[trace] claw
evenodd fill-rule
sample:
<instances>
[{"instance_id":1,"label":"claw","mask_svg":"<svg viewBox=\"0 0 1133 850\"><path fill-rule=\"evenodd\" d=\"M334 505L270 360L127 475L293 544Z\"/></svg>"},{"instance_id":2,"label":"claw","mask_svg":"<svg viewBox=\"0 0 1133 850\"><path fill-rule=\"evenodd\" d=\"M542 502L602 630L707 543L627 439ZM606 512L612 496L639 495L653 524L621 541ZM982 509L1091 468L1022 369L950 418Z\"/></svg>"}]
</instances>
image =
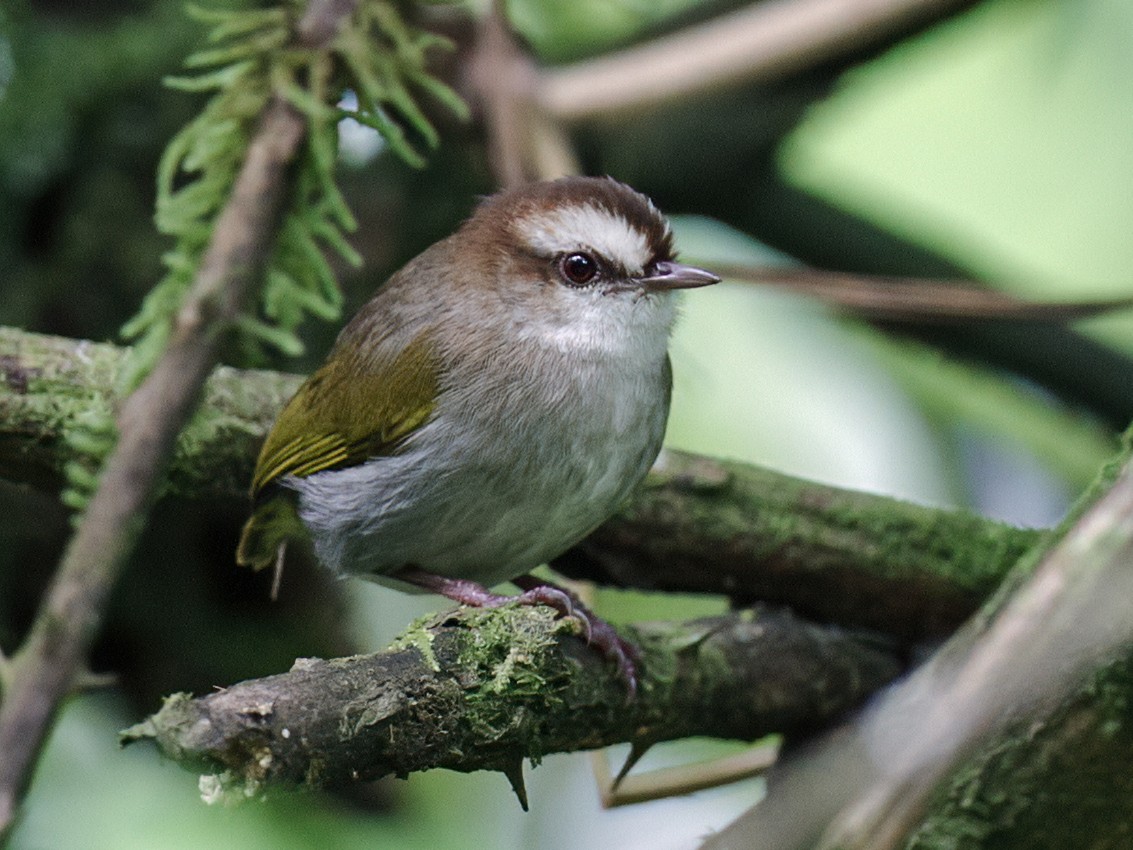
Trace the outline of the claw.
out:
<instances>
[{"instance_id":1,"label":"claw","mask_svg":"<svg viewBox=\"0 0 1133 850\"><path fill-rule=\"evenodd\" d=\"M562 617L579 618L576 609L577 600L564 590L554 586L542 584L531 586L518 596L514 597L502 597L509 602L516 601L520 604L530 605L543 604L556 610Z\"/></svg>"},{"instance_id":2,"label":"claw","mask_svg":"<svg viewBox=\"0 0 1133 850\"><path fill-rule=\"evenodd\" d=\"M533 594L554 591L570 599L573 604L573 616L582 624L586 643L598 650L607 658L613 660L621 677L625 681L627 689L627 702L632 702L637 692L637 662L640 657L637 648L622 638L612 626L591 611L571 593L544 580L528 575L513 579L513 583L524 590L521 599Z\"/></svg>"},{"instance_id":3,"label":"claw","mask_svg":"<svg viewBox=\"0 0 1133 850\"><path fill-rule=\"evenodd\" d=\"M614 628L591 611L570 592L547 581L526 574L512 580L523 592L518 596L508 596L493 593L476 582L439 576L414 567L407 567L396 573L393 577L472 607L491 608L514 602L527 605L545 604L557 611L561 616L574 618L581 624L585 641L615 663L619 674L627 686L627 702L632 702L637 692L637 663L640 659L637 648L619 636Z\"/></svg>"}]
</instances>

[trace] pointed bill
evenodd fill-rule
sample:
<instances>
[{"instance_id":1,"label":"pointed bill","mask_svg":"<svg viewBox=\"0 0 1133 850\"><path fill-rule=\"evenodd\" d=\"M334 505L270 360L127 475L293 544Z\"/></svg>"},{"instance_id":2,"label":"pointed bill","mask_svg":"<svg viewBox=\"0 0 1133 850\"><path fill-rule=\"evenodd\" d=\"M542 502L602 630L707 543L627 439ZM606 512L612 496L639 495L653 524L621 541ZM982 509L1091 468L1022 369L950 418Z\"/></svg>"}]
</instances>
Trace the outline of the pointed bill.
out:
<instances>
[{"instance_id":1,"label":"pointed bill","mask_svg":"<svg viewBox=\"0 0 1133 850\"><path fill-rule=\"evenodd\" d=\"M711 272L695 267L675 262L664 261L657 263L652 273L641 276L637 281L645 291L661 291L678 289L702 287L719 282L720 278Z\"/></svg>"}]
</instances>

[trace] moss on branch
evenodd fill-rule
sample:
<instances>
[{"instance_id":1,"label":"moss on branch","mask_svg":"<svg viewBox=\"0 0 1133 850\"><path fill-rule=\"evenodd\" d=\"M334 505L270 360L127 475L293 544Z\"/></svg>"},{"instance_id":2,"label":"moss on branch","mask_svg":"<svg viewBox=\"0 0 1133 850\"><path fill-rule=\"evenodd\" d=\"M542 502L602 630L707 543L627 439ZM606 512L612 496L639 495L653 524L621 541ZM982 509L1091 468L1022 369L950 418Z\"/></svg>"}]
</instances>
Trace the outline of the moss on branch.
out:
<instances>
[{"instance_id":1,"label":"moss on branch","mask_svg":"<svg viewBox=\"0 0 1133 850\"><path fill-rule=\"evenodd\" d=\"M119 370L126 365L126 350L110 344L74 340L0 327L0 476L46 488L62 486L64 465L81 457L81 448L68 438L92 410L114 410L122 399L115 396ZM178 440L166 485L168 491L204 498L244 496L257 449L274 417L299 384L299 377L270 372L242 371L221 366L208 379L200 408Z\"/></svg>"},{"instance_id":2,"label":"moss on branch","mask_svg":"<svg viewBox=\"0 0 1133 850\"><path fill-rule=\"evenodd\" d=\"M333 785L440 767L459 771L498 770L517 778L522 760L631 740L641 745L696 735L753 740L775 732L801 734L828 725L900 672L900 662L885 645L835 629L817 627L778 610L751 610L685 623L642 624L622 631L643 650L638 697L627 703L625 687L612 666L576 636L576 623L544 607L510 606L491 610L461 609L418 624L389 650L372 655L330 660L302 659L287 673L242 683L198 699L182 694L170 697L159 712L122 734L125 742L152 740L173 760L220 773L222 785L244 793L271 784Z\"/></svg>"},{"instance_id":3,"label":"moss on branch","mask_svg":"<svg viewBox=\"0 0 1133 850\"><path fill-rule=\"evenodd\" d=\"M1011 527L967 512L932 508L895 499L814 483L758 467L667 452L632 503L554 565L566 574L627 586L679 591L725 593L737 600L781 602L816 620L873 628L913 640L945 636L978 608L1017 559L1039 540L1039 532Z\"/></svg>"}]
</instances>

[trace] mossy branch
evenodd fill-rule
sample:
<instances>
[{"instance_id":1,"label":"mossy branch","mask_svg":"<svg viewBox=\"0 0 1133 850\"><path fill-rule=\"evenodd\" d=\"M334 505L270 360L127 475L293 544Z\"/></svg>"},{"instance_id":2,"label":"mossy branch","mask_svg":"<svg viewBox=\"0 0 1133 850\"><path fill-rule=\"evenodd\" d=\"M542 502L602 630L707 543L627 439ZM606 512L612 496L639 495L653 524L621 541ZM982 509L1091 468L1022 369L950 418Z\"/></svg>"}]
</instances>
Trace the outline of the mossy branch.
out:
<instances>
[{"instance_id":1,"label":"mossy branch","mask_svg":"<svg viewBox=\"0 0 1133 850\"><path fill-rule=\"evenodd\" d=\"M1104 468L1057 528L1023 557L980 611L911 676L888 692L846 728L813 744L805 755L782 764L765 800L702 844L702 850L786 850L936 848L1126 847L1131 786L1127 768L1133 749L1129 709L1133 688L1133 428L1124 435L1122 449Z\"/></svg>"},{"instance_id":2,"label":"mossy branch","mask_svg":"<svg viewBox=\"0 0 1133 850\"><path fill-rule=\"evenodd\" d=\"M785 603L819 621L869 627L912 640L943 634L973 613L1019 556L1041 537L1039 532L1014 528L962 512L929 508L870 494L845 491L750 466L669 452L628 507L555 564L563 573L625 587L725 594L744 600L762 599ZM65 437L89 408L115 406L116 376L125 356L120 348L0 328L0 475L45 486L57 485L61 468L76 450ZM278 411L300 382L295 376L220 368L206 382L202 406L176 444L167 483L169 490L194 497L243 499L259 445Z\"/></svg>"},{"instance_id":3,"label":"mossy branch","mask_svg":"<svg viewBox=\"0 0 1133 850\"><path fill-rule=\"evenodd\" d=\"M800 734L827 726L901 671L897 658L878 642L801 622L783 611L751 610L680 624L645 624L622 629L643 651L638 697L627 703L625 685L612 666L577 637L573 619L557 619L550 608L511 606L492 610L463 609L418 624L386 652L343 659L298 661L288 673L245 682L200 698L175 694L156 714L122 734L124 741L153 740L170 759L219 774L211 787L244 795L270 784L334 785L441 767L459 771L500 770L509 776L523 800L521 763L555 752L594 748L631 740L640 746L699 734L751 741L772 733Z\"/></svg>"},{"instance_id":4,"label":"mossy branch","mask_svg":"<svg viewBox=\"0 0 1133 850\"><path fill-rule=\"evenodd\" d=\"M185 301L176 312L169 345L143 383L123 401L117 413L119 435L27 637L15 655L5 680L0 714L0 842L11 826L35 761L59 704L74 686L105 611L112 588L140 532L181 427L191 415L204 382L217 359L221 337L256 279L285 185L284 174L305 132L302 116L277 99L267 109Z\"/></svg>"},{"instance_id":5,"label":"mossy branch","mask_svg":"<svg viewBox=\"0 0 1133 850\"><path fill-rule=\"evenodd\" d=\"M339 4L317 3L300 18L331 39L325 44L292 40L293 16L218 14L213 35L223 46L196 56L196 64L229 64L233 79L206 79L206 88L222 89L205 114L172 144L159 180L159 217L178 238L167 276L147 301L142 320L133 324L140 343L115 370L122 399L109 398L103 407L87 405L64 433L76 461L62 466L72 483L70 503L86 507L23 645L0 671L3 698L0 707L0 844L9 832L54 714L79 677L117 578L135 544L173 452L178 433L192 414L226 336L259 321L244 310L266 270L280 271L272 250L288 243L286 222L299 220L300 242L327 222L345 223L338 209L324 144L320 160L319 141L334 131L325 113L336 38L357 6L361 18L351 22L365 29L385 5L378 0L358 0ZM307 139L322 170L290 173ZM321 280L318 244L298 246L310 273ZM314 86L305 104L292 97L298 77ZM189 184L173 192L172 175L179 171L198 173ZM389 33L398 57L405 51L405 32ZM383 91L397 99L397 75ZM286 75L289 57L303 70ZM289 206L294 187L301 192L297 204ZM312 183L321 188L313 194L303 194ZM375 61L384 63L383 50L377 48ZM284 235L275 239L282 218Z\"/></svg>"},{"instance_id":6,"label":"mossy branch","mask_svg":"<svg viewBox=\"0 0 1133 850\"><path fill-rule=\"evenodd\" d=\"M666 452L643 487L622 512L553 564L564 574L622 586L673 591L723 593L736 600L782 603L817 621L867 627L911 640L945 636L975 611L1015 561L1042 537L1039 531L1015 528L963 511L932 508L895 499L823 485L751 465Z\"/></svg>"}]
</instances>

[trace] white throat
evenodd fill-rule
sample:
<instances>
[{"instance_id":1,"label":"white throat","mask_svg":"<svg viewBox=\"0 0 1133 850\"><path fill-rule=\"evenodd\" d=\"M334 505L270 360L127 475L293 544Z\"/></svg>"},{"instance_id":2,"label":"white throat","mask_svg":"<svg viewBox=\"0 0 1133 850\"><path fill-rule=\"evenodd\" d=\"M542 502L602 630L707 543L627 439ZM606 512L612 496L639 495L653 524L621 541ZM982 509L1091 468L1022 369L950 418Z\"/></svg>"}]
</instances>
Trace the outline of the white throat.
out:
<instances>
[{"instance_id":1,"label":"white throat","mask_svg":"<svg viewBox=\"0 0 1133 850\"><path fill-rule=\"evenodd\" d=\"M520 327L520 335L528 340L566 354L577 360L613 360L612 365L621 365L633 370L659 361L665 354L671 329L676 316L675 298L670 294L643 297L627 293L603 294L597 291L577 293L561 288L553 295L561 304L558 310L543 310L529 318Z\"/></svg>"}]
</instances>

